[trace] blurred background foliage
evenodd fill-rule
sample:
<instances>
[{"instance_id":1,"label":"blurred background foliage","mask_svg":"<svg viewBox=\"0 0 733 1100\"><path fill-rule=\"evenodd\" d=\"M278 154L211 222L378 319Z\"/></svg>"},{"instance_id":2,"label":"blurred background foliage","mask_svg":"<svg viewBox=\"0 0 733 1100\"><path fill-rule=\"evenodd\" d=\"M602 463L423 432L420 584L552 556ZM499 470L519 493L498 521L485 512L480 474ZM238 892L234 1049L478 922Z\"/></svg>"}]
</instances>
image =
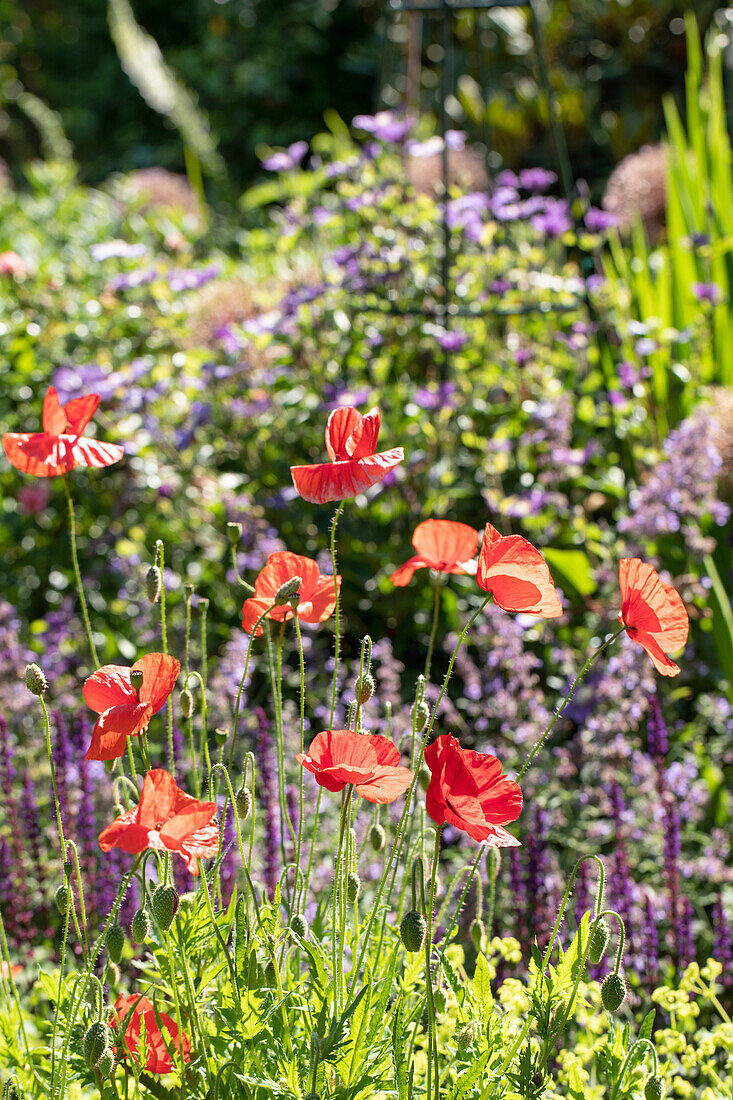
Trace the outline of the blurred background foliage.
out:
<instances>
[{"instance_id":1,"label":"blurred background foliage","mask_svg":"<svg viewBox=\"0 0 733 1100\"><path fill-rule=\"evenodd\" d=\"M348 119L383 102L392 108L406 102L434 112L443 54L437 21L428 15L385 19L383 0L197 0L178 6L163 0L135 0L135 20L156 41L168 65L205 113L232 185L247 183L259 169L255 151L260 144L281 145L318 133L328 108ZM12 166L43 153L54 126L68 137L85 180L96 182L113 172L156 165L181 170L183 150L175 128L148 106L123 71L110 32L107 7L98 0L0 0L0 153ZM681 97L685 67L684 5L669 0L561 0L541 8L552 84L569 142L574 173L600 186L617 160L646 142L658 140L663 124L661 96L670 91ZM534 43L527 8L457 14L453 25L452 121L487 142L497 165L553 160L543 103L538 91ZM703 32L715 15L715 0L697 0L695 12Z\"/></svg>"}]
</instances>

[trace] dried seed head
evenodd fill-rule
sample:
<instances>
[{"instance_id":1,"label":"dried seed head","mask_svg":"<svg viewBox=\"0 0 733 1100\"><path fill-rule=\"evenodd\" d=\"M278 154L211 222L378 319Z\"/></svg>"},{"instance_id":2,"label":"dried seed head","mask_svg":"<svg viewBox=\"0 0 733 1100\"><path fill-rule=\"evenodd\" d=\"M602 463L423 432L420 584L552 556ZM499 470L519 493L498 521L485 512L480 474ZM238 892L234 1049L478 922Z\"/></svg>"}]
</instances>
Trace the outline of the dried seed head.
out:
<instances>
[{"instance_id":1,"label":"dried seed head","mask_svg":"<svg viewBox=\"0 0 733 1100\"><path fill-rule=\"evenodd\" d=\"M48 683L42 670L36 663L26 665L25 674L25 679L28 690L40 697L48 690Z\"/></svg>"},{"instance_id":2,"label":"dried seed head","mask_svg":"<svg viewBox=\"0 0 733 1100\"><path fill-rule=\"evenodd\" d=\"M410 910L403 918L400 925L400 934L402 942L408 952L417 952L423 947L427 930L427 922L421 913L415 910Z\"/></svg>"},{"instance_id":3,"label":"dried seed head","mask_svg":"<svg viewBox=\"0 0 733 1100\"><path fill-rule=\"evenodd\" d=\"M143 672L139 669L132 669L130 672L130 681L133 688L138 694L143 684Z\"/></svg>"},{"instance_id":4,"label":"dried seed head","mask_svg":"<svg viewBox=\"0 0 733 1100\"><path fill-rule=\"evenodd\" d=\"M160 568L156 565L152 565L148 570L146 576L146 587L148 599L151 604L155 604L159 599L161 595L162 581L162 576Z\"/></svg>"}]
</instances>

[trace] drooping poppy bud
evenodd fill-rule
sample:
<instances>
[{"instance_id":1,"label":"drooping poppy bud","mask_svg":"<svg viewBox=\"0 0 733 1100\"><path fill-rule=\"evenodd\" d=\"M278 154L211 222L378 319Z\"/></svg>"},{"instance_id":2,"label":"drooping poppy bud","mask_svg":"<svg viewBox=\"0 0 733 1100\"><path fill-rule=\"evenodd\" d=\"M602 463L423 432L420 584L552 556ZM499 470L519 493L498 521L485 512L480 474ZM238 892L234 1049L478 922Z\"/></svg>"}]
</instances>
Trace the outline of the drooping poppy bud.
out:
<instances>
[{"instance_id":1,"label":"drooping poppy bud","mask_svg":"<svg viewBox=\"0 0 733 1100\"><path fill-rule=\"evenodd\" d=\"M181 691L179 698L180 705L183 716L188 719L192 716L194 709L194 699L192 693L186 688Z\"/></svg>"},{"instance_id":2,"label":"drooping poppy bud","mask_svg":"<svg viewBox=\"0 0 733 1100\"><path fill-rule=\"evenodd\" d=\"M270 959L267 963L264 970L264 983L266 987L274 989L277 988L277 972L274 962Z\"/></svg>"},{"instance_id":3,"label":"drooping poppy bud","mask_svg":"<svg viewBox=\"0 0 733 1100\"><path fill-rule=\"evenodd\" d=\"M36 663L27 664L25 671L25 679L28 690L39 697L45 694L48 689L48 683L44 674L40 667Z\"/></svg>"},{"instance_id":4,"label":"drooping poppy bud","mask_svg":"<svg viewBox=\"0 0 733 1100\"><path fill-rule=\"evenodd\" d=\"M361 880L359 875L355 872L349 872L347 879L347 896L351 902L357 902L361 893Z\"/></svg>"},{"instance_id":5,"label":"drooping poppy bud","mask_svg":"<svg viewBox=\"0 0 733 1100\"><path fill-rule=\"evenodd\" d=\"M112 1048L107 1048L102 1054L94 1067L104 1081L109 1078L115 1066L115 1057Z\"/></svg>"},{"instance_id":6,"label":"drooping poppy bud","mask_svg":"<svg viewBox=\"0 0 733 1100\"><path fill-rule=\"evenodd\" d=\"M235 793L235 803L238 816L244 822L248 817L251 811L252 801L251 791L247 787L242 787Z\"/></svg>"},{"instance_id":7,"label":"drooping poppy bud","mask_svg":"<svg viewBox=\"0 0 733 1100\"><path fill-rule=\"evenodd\" d=\"M666 1086L664 1081L660 1076L655 1074L649 1077L646 1082L644 1088L644 1100L664 1100L666 1092Z\"/></svg>"},{"instance_id":8,"label":"drooping poppy bud","mask_svg":"<svg viewBox=\"0 0 733 1100\"><path fill-rule=\"evenodd\" d=\"M601 996L603 1005L606 1010L612 1013L617 1012L626 1000L628 990L624 979L619 973L610 973L603 981L601 987Z\"/></svg>"},{"instance_id":9,"label":"drooping poppy bud","mask_svg":"<svg viewBox=\"0 0 733 1100\"><path fill-rule=\"evenodd\" d=\"M403 918L400 925L400 934L402 942L407 951L415 953L423 947L427 930L427 923L422 914L416 910L410 910Z\"/></svg>"},{"instance_id":10,"label":"drooping poppy bud","mask_svg":"<svg viewBox=\"0 0 733 1100\"><path fill-rule=\"evenodd\" d=\"M608 946L610 935L610 929L604 918L595 925L591 938L588 956L589 961L593 965L598 965L603 957Z\"/></svg>"},{"instance_id":11,"label":"drooping poppy bud","mask_svg":"<svg viewBox=\"0 0 733 1100\"><path fill-rule=\"evenodd\" d=\"M411 715L416 733L421 733L426 727L429 721L430 715L430 710L427 704L422 700L411 708Z\"/></svg>"},{"instance_id":12,"label":"drooping poppy bud","mask_svg":"<svg viewBox=\"0 0 733 1100\"><path fill-rule=\"evenodd\" d=\"M470 929L470 935L474 946L477 951L483 950L486 934L486 930L484 922L480 919L475 919L472 923Z\"/></svg>"},{"instance_id":13,"label":"drooping poppy bud","mask_svg":"<svg viewBox=\"0 0 733 1100\"><path fill-rule=\"evenodd\" d=\"M301 939L307 939L309 930L308 923L304 916L301 914L295 914L291 920L290 927L291 931Z\"/></svg>"},{"instance_id":14,"label":"drooping poppy bud","mask_svg":"<svg viewBox=\"0 0 733 1100\"><path fill-rule=\"evenodd\" d=\"M480 1021L476 1020L471 1020L456 1031L456 1044L459 1051L465 1052L470 1046L481 1038L482 1032L482 1027Z\"/></svg>"},{"instance_id":15,"label":"drooping poppy bud","mask_svg":"<svg viewBox=\"0 0 733 1100\"><path fill-rule=\"evenodd\" d=\"M374 694L375 690L375 679L370 673L366 673L356 679L354 691L357 704L361 706L368 702Z\"/></svg>"},{"instance_id":16,"label":"drooping poppy bud","mask_svg":"<svg viewBox=\"0 0 733 1100\"><path fill-rule=\"evenodd\" d=\"M110 1044L110 1030L105 1023L99 1021L92 1024L87 1030L83 1039L83 1057L87 1068L92 1069Z\"/></svg>"},{"instance_id":17,"label":"drooping poppy bud","mask_svg":"<svg viewBox=\"0 0 733 1100\"><path fill-rule=\"evenodd\" d=\"M171 924L177 909L179 900L178 894L174 886L158 885L153 893L151 905L153 916L160 929L166 932Z\"/></svg>"},{"instance_id":18,"label":"drooping poppy bud","mask_svg":"<svg viewBox=\"0 0 733 1100\"><path fill-rule=\"evenodd\" d=\"M146 909L140 908L134 914L131 923L131 936L134 943L138 945L143 944L150 934L151 930L151 924L150 917Z\"/></svg>"},{"instance_id":19,"label":"drooping poppy bud","mask_svg":"<svg viewBox=\"0 0 733 1100\"><path fill-rule=\"evenodd\" d=\"M55 895L55 902L60 915L65 916L70 897L70 889L67 883L62 883L57 889Z\"/></svg>"},{"instance_id":20,"label":"drooping poppy bud","mask_svg":"<svg viewBox=\"0 0 733 1100\"><path fill-rule=\"evenodd\" d=\"M376 852L380 852L384 849L386 842L386 833L384 827L380 824L376 824L371 827L369 836L372 849Z\"/></svg>"},{"instance_id":21,"label":"drooping poppy bud","mask_svg":"<svg viewBox=\"0 0 733 1100\"><path fill-rule=\"evenodd\" d=\"M156 565L152 565L148 570L146 576L146 588L148 599L151 604L155 604L160 599L162 586L162 576L160 568Z\"/></svg>"},{"instance_id":22,"label":"drooping poppy bud","mask_svg":"<svg viewBox=\"0 0 733 1100\"><path fill-rule=\"evenodd\" d=\"M125 935L124 930L120 924L113 924L109 929L105 938L105 946L112 962L116 964L120 962L125 941Z\"/></svg>"}]
</instances>

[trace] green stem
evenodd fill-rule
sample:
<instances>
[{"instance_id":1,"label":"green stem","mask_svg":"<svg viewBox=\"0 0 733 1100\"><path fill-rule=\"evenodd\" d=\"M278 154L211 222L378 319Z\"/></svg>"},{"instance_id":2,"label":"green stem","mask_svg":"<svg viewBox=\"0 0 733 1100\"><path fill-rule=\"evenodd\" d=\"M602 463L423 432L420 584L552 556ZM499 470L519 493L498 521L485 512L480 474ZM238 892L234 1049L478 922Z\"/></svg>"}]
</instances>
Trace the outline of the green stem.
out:
<instances>
[{"instance_id":1,"label":"green stem","mask_svg":"<svg viewBox=\"0 0 733 1100\"><path fill-rule=\"evenodd\" d=\"M300 693L300 709L299 750L300 754L304 754L305 714L305 666L301 632L298 617L294 616L299 659ZM299 814L295 860L298 875L301 869L301 858L303 834L304 802L304 776L305 770L301 766L299 780ZM294 905L294 911L298 912L298 906ZM305 903L305 894L302 901Z\"/></svg>"},{"instance_id":2,"label":"green stem","mask_svg":"<svg viewBox=\"0 0 733 1100\"><path fill-rule=\"evenodd\" d=\"M70 539L73 566L75 578L85 629L95 671L100 667L100 663L94 641L81 575L78 558L76 540L76 527L74 507L68 484L67 476L63 473L62 478L67 504Z\"/></svg>"},{"instance_id":3,"label":"green stem","mask_svg":"<svg viewBox=\"0 0 733 1100\"><path fill-rule=\"evenodd\" d=\"M340 1009L342 972L342 958L338 958L341 941L340 920L342 896L345 890L345 881L343 853L344 838L346 834L346 826L349 815L353 786L349 783L342 793L342 800L338 846L334 877L333 897L332 932L332 956L335 1014L339 1013Z\"/></svg>"},{"instance_id":4,"label":"green stem","mask_svg":"<svg viewBox=\"0 0 733 1100\"><path fill-rule=\"evenodd\" d=\"M431 1075L434 1069L435 1100L439 1100L440 1090L440 1082L439 1059L437 1041L437 1026L433 993L432 972L433 921L442 825L438 825L436 829L427 908L425 915L427 926L425 942L425 975L428 1006L429 1045L428 1050L427 1081L426 1097L431 1098ZM423 906L425 910L424 882L421 875L420 884Z\"/></svg>"},{"instance_id":5,"label":"green stem","mask_svg":"<svg viewBox=\"0 0 733 1100\"><path fill-rule=\"evenodd\" d=\"M332 728L333 724L336 704L337 686L340 656L340 590L336 579L337 575L336 550L336 532L339 519L344 506L344 501L340 501L332 520L330 535L330 552L335 591L335 640L331 706L329 722L329 728Z\"/></svg>"},{"instance_id":6,"label":"green stem","mask_svg":"<svg viewBox=\"0 0 733 1100\"><path fill-rule=\"evenodd\" d=\"M625 630L623 626L613 633L588 657L547 727L529 754L517 776L517 782L519 782L528 769L537 753L543 746L547 740L555 724L574 694L577 687L585 674L597 657Z\"/></svg>"},{"instance_id":7,"label":"green stem","mask_svg":"<svg viewBox=\"0 0 733 1100\"><path fill-rule=\"evenodd\" d=\"M426 658L424 674L425 680L429 683L432 659L437 632L440 610L441 574L436 571L435 578L435 590L434 609L431 632L429 642Z\"/></svg>"},{"instance_id":8,"label":"green stem","mask_svg":"<svg viewBox=\"0 0 733 1100\"><path fill-rule=\"evenodd\" d=\"M232 740L229 756L229 763L228 768L231 773L233 764L233 760L238 730L240 708L250 662L255 637L264 620L276 605L273 602L262 614L258 619L251 633L245 663L236 698L235 707Z\"/></svg>"},{"instance_id":9,"label":"green stem","mask_svg":"<svg viewBox=\"0 0 733 1100\"><path fill-rule=\"evenodd\" d=\"M157 540L156 545L156 556L161 578L160 599L161 634L163 654L168 654L166 609L166 591L164 575L165 560L163 540ZM172 698L169 694L167 702L168 742L170 774L175 776L175 759L173 737L173 705Z\"/></svg>"}]
</instances>

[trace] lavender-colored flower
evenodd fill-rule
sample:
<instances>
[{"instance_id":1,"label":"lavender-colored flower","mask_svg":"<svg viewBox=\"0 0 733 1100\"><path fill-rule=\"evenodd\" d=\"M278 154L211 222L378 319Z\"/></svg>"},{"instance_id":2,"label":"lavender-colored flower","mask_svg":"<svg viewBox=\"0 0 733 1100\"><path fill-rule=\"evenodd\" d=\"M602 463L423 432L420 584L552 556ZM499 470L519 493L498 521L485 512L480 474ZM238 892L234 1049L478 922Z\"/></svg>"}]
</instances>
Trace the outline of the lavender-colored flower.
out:
<instances>
[{"instance_id":1,"label":"lavender-colored flower","mask_svg":"<svg viewBox=\"0 0 733 1100\"><path fill-rule=\"evenodd\" d=\"M442 349L448 351L460 351L468 341L468 336L460 330L455 329L450 331L443 331L437 335L437 341Z\"/></svg>"},{"instance_id":2,"label":"lavender-colored flower","mask_svg":"<svg viewBox=\"0 0 733 1100\"><path fill-rule=\"evenodd\" d=\"M545 212L536 214L530 221L535 230L551 238L558 238L571 229L573 224L568 211L567 203L563 200L557 200L549 203Z\"/></svg>"},{"instance_id":3,"label":"lavender-colored flower","mask_svg":"<svg viewBox=\"0 0 733 1100\"><path fill-rule=\"evenodd\" d=\"M123 292L141 287L147 285L155 280L159 276L159 271L157 267L143 268L117 275L108 284L108 289L113 293Z\"/></svg>"},{"instance_id":4,"label":"lavender-colored flower","mask_svg":"<svg viewBox=\"0 0 733 1100\"><path fill-rule=\"evenodd\" d=\"M694 916L694 911L692 903L687 895L683 895L680 899L680 912L675 928L675 950L678 972L683 971L689 964L695 960L696 952L693 922Z\"/></svg>"},{"instance_id":5,"label":"lavender-colored flower","mask_svg":"<svg viewBox=\"0 0 733 1100\"><path fill-rule=\"evenodd\" d=\"M464 149L466 144L466 136L464 132L456 130L447 130L445 136L445 143L440 135L436 135L422 142L413 139L407 143L405 148L409 156L419 158L436 156L442 152L444 147L449 150L460 151Z\"/></svg>"},{"instance_id":6,"label":"lavender-colored flower","mask_svg":"<svg viewBox=\"0 0 733 1100\"><path fill-rule=\"evenodd\" d=\"M648 697L647 740L647 751L653 759L664 758L668 751L668 736L657 693L653 692Z\"/></svg>"},{"instance_id":7,"label":"lavender-colored flower","mask_svg":"<svg viewBox=\"0 0 733 1100\"><path fill-rule=\"evenodd\" d=\"M713 909L713 956L722 966L721 981L726 987L733 979L733 945L731 939L731 932L725 911L722 894L718 892Z\"/></svg>"},{"instance_id":8,"label":"lavender-colored flower","mask_svg":"<svg viewBox=\"0 0 733 1100\"><path fill-rule=\"evenodd\" d=\"M221 271L221 267L217 262L203 268L197 269L171 269L167 274L166 278L172 291L176 293L200 288L218 276Z\"/></svg>"},{"instance_id":9,"label":"lavender-colored flower","mask_svg":"<svg viewBox=\"0 0 733 1100\"><path fill-rule=\"evenodd\" d=\"M526 842L527 862L525 885L527 904L527 912L533 932L539 946L543 949L549 940L553 919L553 899L551 895L551 881L547 843L547 833L549 825L549 817L545 809L536 804Z\"/></svg>"},{"instance_id":10,"label":"lavender-colored flower","mask_svg":"<svg viewBox=\"0 0 733 1100\"><path fill-rule=\"evenodd\" d=\"M401 143L414 127L416 121L412 116L401 115L385 110L373 115L364 114L355 116L352 121L352 125L356 128L371 134L376 138L386 143Z\"/></svg>"},{"instance_id":11,"label":"lavender-colored flower","mask_svg":"<svg viewBox=\"0 0 733 1100\"><path fill-rule=\"evenodd\" d=\"M262 165L266 170L274 172L287 172L299 166L305 156L309 145L306 141L300 140L289 145L286 150L274 152L262 159Z\"/></svg>"},{"instance_id":12,"label":"lavender-colored flower","mask_svg":"<svg viewBox=\"0 0 733 1100\"><path fill-rule=\"evenodd\" d=\"M436 388L423 387L415 391L413 395L414 402L421 410L430 411L438 411L444 408L455 408L454 396L457 391L456 383L448 382L438 384Z\"/></svg>"},{"instance_id":13,"label":"lavender-colored flower","mask_svg":"<svg viewBox=\"0 0 733 1100\"><path fill-rule=\"evenodd\" d=\"M39 822L38 809L34 784L27 769L23 775L22 796L20 802L20 821L22 825L23 834L28 846L28 850L37 884L41 884L44 877L44 870L42 860L42 833Z\"/></svg>"},{"instance_id":14,"label":"lavender-colored flower","mask_svg":"<svg viewBox=\"0 0 733 1100\"><path fill-rule=\"evenodd\" d=\"M131 243L118 239L96 243L91 246L89 250L92 259L96 262L103 262L112 258L120 258L127 259L138 258L144 255L147 250L146 245L141 242Z\"/></svg>"},{"instance_id":15,"label":"lavender-colored flower","mask_svg":"<svg viewBox=\"0 0 733 1100\"><path fill-rule=\"evenodd\" d=\"M658 985L659 954L659 940L657 916L651 897L647 894L644 902L643 915L639 938L642 956L642 963L641 972L646 989L653 990Z\"/></svg>"},{"instance_id":16,"label":"lavender-colored flower","mask_svg":"<svg viewBox=\"0 0 733 1100\"><path fill-rule=\"evenodd\" d=\"M533 192L542 192L547 190L552 184L556 182L557 178L555 173L542 167L536 167L521 170L518 178L519 186L526 190Z\"/></svg>"},{"instance_id":17,"label":"lavender-colored flower","mask_svg":"<svg viewBox=\"0 0 733 1100\"><path fill-rule=\"evenodd\" d=\"M713 306L717 304L722 298L722 291L719 285L715 283L694 282L691 286L692 293L699 302L706 302Z\"/></svg>"},{"instance_id":18,"label":"lavender-colored flower","mask_svg":"<svg viewBox=\"0 0 733 1100\"><path fill-rule=\"evenodd\" d=\"M591 206L585 211L584 218L585 225L590 232L595 233L600 233L618 225L618 219L616 215L608 211Z\"/></svg>"}]
</instances>

